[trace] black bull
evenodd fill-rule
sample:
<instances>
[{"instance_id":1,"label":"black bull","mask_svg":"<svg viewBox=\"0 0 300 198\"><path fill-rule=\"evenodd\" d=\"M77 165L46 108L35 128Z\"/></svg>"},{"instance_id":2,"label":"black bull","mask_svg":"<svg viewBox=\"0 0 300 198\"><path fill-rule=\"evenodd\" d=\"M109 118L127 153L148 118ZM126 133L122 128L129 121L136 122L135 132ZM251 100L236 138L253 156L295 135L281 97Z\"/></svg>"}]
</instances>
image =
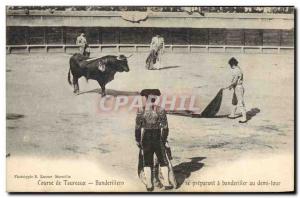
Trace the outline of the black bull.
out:
<instances>
[{"instance_id":1,"label":"black bull","mask_svg":"<svg viewBox=\"0 0 300 198\"><path fill-rule=\"evenodd\" d=\"M89 60L88 58L82 55L77 53L72 56L69 61L70 67L68 74L68 80L69 84L74 86L74 93L79 93L79 88L78 79L83 76L87 79L91 79L96 80L99 84L101 88L102 92L101 92L103 97L105 94L105 85L109 82L114 79L115 72L128 72L129 70L127 59L124 55L116 56L109 55L99 58ZM73 76L73 82L71 82L70 75L70 71ZM99 65L100 67L104 66L104 69L100 70Z\"/></svg>"}]
</instances>

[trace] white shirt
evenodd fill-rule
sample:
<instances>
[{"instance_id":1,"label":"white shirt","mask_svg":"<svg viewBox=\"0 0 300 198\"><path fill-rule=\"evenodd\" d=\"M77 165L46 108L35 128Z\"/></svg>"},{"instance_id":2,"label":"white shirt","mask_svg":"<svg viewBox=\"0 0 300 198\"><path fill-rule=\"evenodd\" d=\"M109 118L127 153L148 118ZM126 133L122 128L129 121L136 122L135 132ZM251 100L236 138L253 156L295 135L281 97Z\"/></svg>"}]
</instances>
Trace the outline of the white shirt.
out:
<instances>
[{"instance_id":1,"label":"white shirt","mask_svg":"<svg viewBox=\"0 0 300 198\"><path fill-rule=\"evenodd\" d=\"M158 37L156 36L152 38L151 45L151 49L159 50L159 49L163 48L164 44L164 38L162 37Z\"/></svg>"},{"instance_id":2,"label":"white shirt","mask_svg":"<svg viewBox=\"0 0 300 198\"><path fill-rule=\"evenodd\" d=\"M232 79L231 83L235 85L242 85L243 83L243 73L239 66L234 66L236 67L232 68Z\"/></svg>"}]
</instances>

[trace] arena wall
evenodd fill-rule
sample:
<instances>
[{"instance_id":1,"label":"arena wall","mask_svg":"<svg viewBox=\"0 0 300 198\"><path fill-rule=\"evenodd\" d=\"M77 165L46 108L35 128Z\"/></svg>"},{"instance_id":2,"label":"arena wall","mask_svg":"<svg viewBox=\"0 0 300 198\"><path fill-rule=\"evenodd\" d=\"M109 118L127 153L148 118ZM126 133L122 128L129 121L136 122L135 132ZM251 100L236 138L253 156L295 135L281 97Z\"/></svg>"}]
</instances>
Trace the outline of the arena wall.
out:
<instances>
[{"instance_id":1,"label":"arena wall","mask_svg":"<svg viewBox=\"0 0 300 198\"><path fill-rule=\"evenodd\" d=\"M87 14L87 12L71 12L67 15L66 12L51 14L43 12L35 12L28 15L21 13L7 13L7 47L8 53L13 53L19 51L31 52L35 51L60 52L71 51L75 46L76 37L82 32L86 33L87 39L93 50L100 51L120 51L124 50L131 51L148 51L149 44L153 35L160 34L165 38L165 42L170 52L210 52L219 51L223 52L230 51L246 52L251 51L255 52L271 51L276 52L292 50L294 45L294 14L245 14L211 13L204 16L196 15L189 15L185 13L156 13L151 15L144 21L137 23L124 20L121 13L115 12L94 12ZM222 24L222 28L217 24ZM178 27L173 25L177 23ZM147 23L151 22L152 26ZM89 24L86 20L90 20Z\"/></svg>"},{"instance_id":2,"label":"arena wall","mask_svg":"<svg viewBox=\"0 0 300 198\"><path fill-rule=\"evenodd\" d=\"M87 28L65 27L7 27L7 45L15 45L60 44L75 44L76 38L81 32L85 32L89 44L149 44L153 35L157 33L161 34L165 39L166 44L177 45L238 45L261 46L293 46L294 30L260 29L210 29L170 28L105 28L91 27Z\"/></svg>"}]
</instances>

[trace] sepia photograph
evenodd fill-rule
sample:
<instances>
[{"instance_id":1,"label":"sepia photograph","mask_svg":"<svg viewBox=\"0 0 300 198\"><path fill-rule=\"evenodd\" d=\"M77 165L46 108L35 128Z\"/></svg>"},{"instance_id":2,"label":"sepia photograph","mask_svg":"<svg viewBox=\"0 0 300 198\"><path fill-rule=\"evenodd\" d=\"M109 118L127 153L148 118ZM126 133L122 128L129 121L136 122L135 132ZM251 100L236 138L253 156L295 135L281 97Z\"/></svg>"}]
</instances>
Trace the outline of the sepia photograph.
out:
<instances>
[{"instance_id":1,"label":"sepia photograph","mask_svg":"<svg viewBox=\"0 0 300 198\"><path fill-rule=\"evenodd\" d=\"M6 192L19 192L144 193L228 193L295 192L295 102L296 91L295 34L296 8L292 6L116 6L75 6L71 5L31 6L7 5L5 9L6 25L6 53L5 57L6 97Z\"/></svg>"}]
</instances>

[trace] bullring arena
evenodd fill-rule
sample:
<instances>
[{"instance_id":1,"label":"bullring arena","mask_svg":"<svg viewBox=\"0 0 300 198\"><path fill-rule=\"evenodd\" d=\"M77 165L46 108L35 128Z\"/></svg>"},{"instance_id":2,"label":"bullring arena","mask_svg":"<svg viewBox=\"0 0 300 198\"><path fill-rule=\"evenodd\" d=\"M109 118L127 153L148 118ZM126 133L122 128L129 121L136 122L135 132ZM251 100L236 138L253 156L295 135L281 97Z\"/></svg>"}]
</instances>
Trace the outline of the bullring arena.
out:
<instances>
[{"instance_id":1,"label":"bullring arena","mask_svg":"<svg viewBox=\"0 0 300 198\"><path fill-rule=\"evenodd\" d=\"M256 181L255 191L293 191L294 147L294 60L293 40L283 40L285 34L292 38L288 32L293 32L293 28L282 29L262 30L266 25L254 30L271 37L262 37L260 42L274 42L267 39L277 35L281 38L279 45L245 45L248 26L239 28L244 34L242 43L227 45L225 41L218 41L218 44L200 43L176 43L175 37L180 30L169 30L162 61L163 65L160 70L146 70L145 63L148 53L149 43L119 43L108 43L90 43L92 50L91 57L99 57L109 54L115 55L122 54L128 55L133 54L128 60L130 71L116 74L115 79L106 86L107 94L114 97L123 96L133 97L145 88L159 88L162 93L193 94L197 96L197 105L201 110L207 105L221 88L227 86L232 78L227 61L233 56L237 58L245 76L245 98L248 120L244 125L225 117L230 113L232 92L228 90L224 90L221 108L215 118L194 118L184 115L168 114L170 132L169 139L173 156L172 162L179 187L169 192L251 191L255 189L251 186L242 183ZM7 186L7 191L91 191L95 192L118 191L122 192L127 191L137 192L144 191L144 186L140 181L137 174L138 149L134 140L135 112L120 111L104 112L99 111L100 87L96 81L80 78L79 83L81 92L77 95L73 94L73 88L67 82L67 75L69 68L69 59L78 49L70 43L50 44L8 43L6 59L6 104L7 120L6 124ZM63 177L71 183L59 186L47 185L43 176L40 181L32 179L14 179L18 175L37 175L47 176ZM8 14L8 31L25 28L17 26L19 14ZM37 28L48 29L32 18L34 27L29 27L25 16L20 23L24 23L29 32ZM207 33L217 40L218 36L214 33ZM183 29L191 35L194 29ZM293 20L293 14L285 14L289 19ZM139 31L136 26L129 35ZM280 14L273 14L274 20L278 19ZM125 28L120 31L132 31ZM103 32L101 39L106 39ZM224 183L218 186L217 181ZM161 27L159 31L166 32ZM271 184L258 185L267 182ZM89 31L96 32L89 27ZM84 180L87 184L81 185Z\"/></svg>"}]
</instances>

